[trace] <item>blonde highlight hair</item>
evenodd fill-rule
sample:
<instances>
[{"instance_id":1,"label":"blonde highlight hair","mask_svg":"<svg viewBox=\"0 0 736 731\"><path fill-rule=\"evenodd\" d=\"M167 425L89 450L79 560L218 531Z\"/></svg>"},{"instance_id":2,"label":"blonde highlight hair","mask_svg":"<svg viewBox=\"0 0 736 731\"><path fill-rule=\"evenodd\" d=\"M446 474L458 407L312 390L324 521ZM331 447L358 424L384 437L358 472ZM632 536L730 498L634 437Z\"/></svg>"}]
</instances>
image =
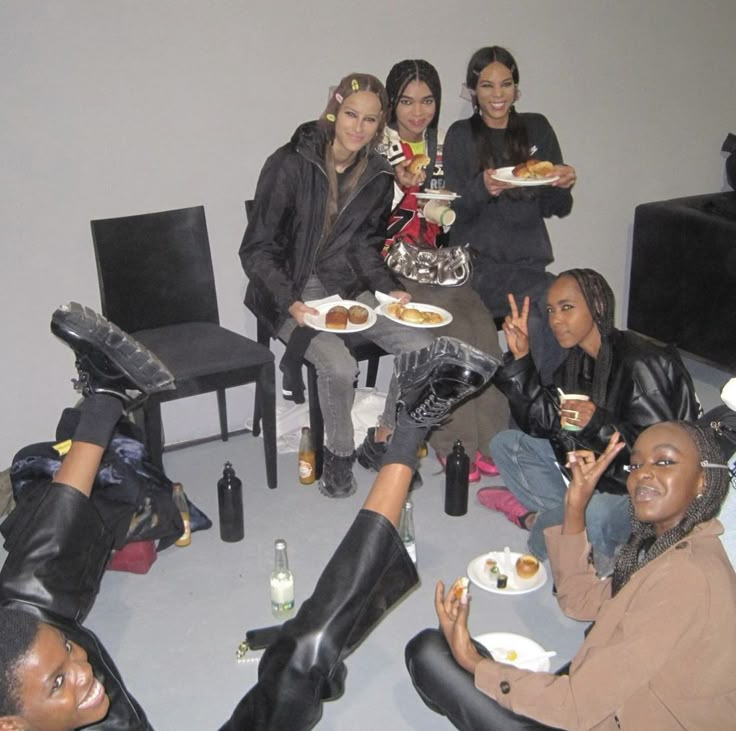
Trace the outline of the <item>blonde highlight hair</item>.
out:
<instances>
[{"instance_id":1,"label":"blonde highlight hair","mask_svg":"<svg viewBox=\"0 0 736 731\"><path fill-rule=\"evenodd\" d=\"M338 214L339 196L337 177L332 145L335 138L335 123L340 107L352 95L359 92L370 92L377 96L381 105L381 112L375 136L359 153L358 160L345 183L345 190L348 195L355 187L366 169L368 154L373 151L382 138L389 112L389 102L385 88L381 81L373 75L361 73L352 73L342 78L331 94L327 104L318 121L319 126L326 138L324 157L328 183L328 191L324 221L320 245L329 237Z\"/></svg>"}]
</instances>

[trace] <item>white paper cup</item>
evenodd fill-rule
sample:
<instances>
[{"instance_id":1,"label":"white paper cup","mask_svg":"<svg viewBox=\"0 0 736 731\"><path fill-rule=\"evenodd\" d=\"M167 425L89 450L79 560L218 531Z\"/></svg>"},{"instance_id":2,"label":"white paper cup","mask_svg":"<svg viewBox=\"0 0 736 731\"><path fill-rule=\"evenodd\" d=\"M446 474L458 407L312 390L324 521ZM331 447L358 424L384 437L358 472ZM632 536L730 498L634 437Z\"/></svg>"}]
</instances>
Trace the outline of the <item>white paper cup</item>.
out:
<instances>
[{"instance_id":1,"label":"white paper cup","mask_svg":"<svg viewBox=\"0 0 736 731\"><path fill-rule=\"evenodd\" d=\"M581 431L583 427L567 420L570 414L565 413L572 410L569 409L563 409L561 413L561 428L568 431ZM565 393L563 399L561 396L561 403L564 401L588 401L590 400L589 396L582 394L569 394Z\"/></svg>"},{"instance_id":2,"label":"white paper cup","mask_svg":"<svg viewBox=\"0 0 736 731\"><path fill-rule=\"evenodd\" d=\"M454 222L456 218L456 214L446 201L436 200L428 200L424 206L423 213L425 219L438 225L447 226L451 226Z\"/></svg>"}]
</instances>

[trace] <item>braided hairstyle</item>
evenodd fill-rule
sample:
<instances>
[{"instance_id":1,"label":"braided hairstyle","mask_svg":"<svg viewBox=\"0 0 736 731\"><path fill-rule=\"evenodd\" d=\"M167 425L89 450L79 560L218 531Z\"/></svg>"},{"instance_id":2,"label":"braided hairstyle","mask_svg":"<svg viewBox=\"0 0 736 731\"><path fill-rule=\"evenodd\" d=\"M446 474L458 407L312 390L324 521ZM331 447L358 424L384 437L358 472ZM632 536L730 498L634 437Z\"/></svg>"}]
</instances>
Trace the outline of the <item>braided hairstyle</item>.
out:
<instances>
[{"instance_id":1,"label":"braided hairstyle","mask_svg":"<svg viewBox=\"0 0 736 731\"><path fill-rule=\"evenodd\" d=\"M472 133L478 152L479 171L489 168L496 168L505 165L514 165L526 161L529 156L528 132L525 124L513 105L512 105L504 137L503 159L497 161L491 142L491 132L483 121L477 102L477 98L473 92L474 114L470 121ZM514 84L518 90L519 72L515 59L509 51L500 46L482 47L475 52L469 61L466 73L466 88L475 93L480 73L490 64L496 62L505 66L511 71Z\"/></svg>"},{"instance_id":2,"label":"braided hairstyle","mask_svg":"<svg viewBox=\"0 0 736 731\"><path fill-rule=\"evenodd\" d=\"M731 475L727 469L704 467L705 472L704 489L702 495L694 499L687 508L681 522L657 538L652 524L639 521L635 516L633 502L629 505L632 528L632 532L628 542L619 552L614 568L612 584L612 595L616 595L626 584L635 572L683 539L699 524L712 519L717 516L728 493ZM713 430L707 426L679 421L671 422L684 430L697 448L701 461L717 464L724 463L724 457Z\"/></svg>"},{"instance_id":3,"label":"braided hairstyle","mask_svg":"<svg viewBox=\"0 0 736 731\"><path fill-rule=\"evenodd\" d=\"M0 608L0 716L16 716L23 715L19 696L20 688L20 679L18 675L19 666L35 642L41 623L37 618L25 612L13 609Z\"/></svg>"},{"instance_id":4,"label":"braided hairstyle","mask_svg":"<svg viewBox=\"0 0 736 731\"><path fill-rule=\"evenodd\" d=\"M414 81L426 83L432 93L435 103L435 114L427 128L436 128L439 122L441 99L441 85L438 73L434 66L425 60L419 59L412 60L408 59L396 63L391 69L386 79L386 90L389 102L389 108L388 125L395 128L397 120L396 110L399 100L410 82Z\"/></svg>"},{"instance_id":5,"label":"braided hairstyle","mask_svg":"<svg viewBox=\"0 0 736 731\"><path fill-rule=\"evenodd\" d=\"M367 167L368 156L382 138L388 113L388 99L385 88L379 79L372 75L363 73L352 73L342 78L331 94L325 109L317 122L327 141L324 152L325 165L328 181L328 193L322 235L323 240L330 234L338 214L339 202L339 194L337 177L334 160L332 155L335 136L335 120L340 107L350 95L360 92L372 92L378 97L381 107L379 123L373 140L360 151L356 162L346 180L344 194L348 199Z\"/></svg>"},{"instance_id":6,"label":"braided hairstyle","mask_svg":"<svg viewBox=\"0 0 736 731\"><path fill-rule=\"evenodd\" d=\"M590 397L593 402L601 405L605 403L608 383L612 365L612 350L611 335L615 332L614 323L615 297L605 278L593 269L570 269L559 274L557 279L566 276L573 278L578 284L601 338L601 347L593 367L593 376ZM578 392L580 387L578 381L586 355L579 346L575 346L570 352L563 366L562 379L562 389L567 392Z\"/></svg>"}]
</instances>

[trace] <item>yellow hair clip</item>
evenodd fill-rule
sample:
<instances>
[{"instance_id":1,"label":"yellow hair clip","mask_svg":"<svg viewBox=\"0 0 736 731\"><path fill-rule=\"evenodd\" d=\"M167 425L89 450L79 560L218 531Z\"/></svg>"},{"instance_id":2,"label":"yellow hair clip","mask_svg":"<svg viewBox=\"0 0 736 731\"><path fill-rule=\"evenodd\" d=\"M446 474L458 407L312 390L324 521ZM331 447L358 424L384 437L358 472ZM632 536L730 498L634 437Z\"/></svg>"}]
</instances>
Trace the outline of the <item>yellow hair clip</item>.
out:
<instances>
[{"instance_id":1,"label":"yellow hair clip","mask_svg":"<svg viewBox=\"0 0 736 731\"><path fill-rule=\"evenodd\" d=\"M327 113L325 118L329 121L334 123L336 120L336 118L334 114L330 113Z\"/></svg>"},{"instance_id":2,"label":"yellow hair clip","mask_svg":"<svg viewBox=\"0 0 736 731\"><path fill-rule=\"evenodd\" d=\"M351 83L352 89L355 92L359 91L359 84L357 80L353 79Z\"/></svg>"}]
</instances>

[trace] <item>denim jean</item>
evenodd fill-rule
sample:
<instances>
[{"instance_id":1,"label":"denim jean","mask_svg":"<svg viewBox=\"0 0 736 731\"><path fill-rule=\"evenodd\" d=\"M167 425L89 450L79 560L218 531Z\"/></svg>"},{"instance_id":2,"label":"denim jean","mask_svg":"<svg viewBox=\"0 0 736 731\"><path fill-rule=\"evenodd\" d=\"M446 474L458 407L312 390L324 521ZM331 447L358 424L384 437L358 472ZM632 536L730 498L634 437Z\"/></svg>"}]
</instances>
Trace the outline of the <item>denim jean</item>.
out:
<instances>
[{"instance_id":1,"label":"denim jean","mask_svg":"<svg viewBox=\"0 0 736 731\"><path fill-rule=\"evenodd\" d=\"M355 392L354 385L360 372L357 363L339 335L320 331L311 341L305 353L305 358L316 367L319 403L323 414L325 429L325 445L334 455L351 456L355 448L353 426L351 414ZM422 348L431 344L433 340L430 331L410 327L396 323L380 315L373 326L361 333L365 338L376 343L389 353L395 354ZM379 418L379 425L394 429L398 389L395 377L392 375L383 414ZM329 295L317 278L313 276L308 281L302 293L302 301L320 299ZM279 331L279 337L287 342L298 324L290 316ZM355 298L367 307L374 308L379 304L371 292L363 292Z\"/></svg>"},{"instance_id":2,"label":"denim jean","mask_svg":"<svg viewBox=\"0 0 736 731\"><path fill-rule=\"evenodd\" d=\"M564 517L564 500L567 487L556 461L556 456L548 440L531 437L520 431L508 430L497 435L491 442L490 451L503 479L504 483L524 507L538 514L530 532L528 543L530 550L541 559L545 559L547 554L543 531L548 527L562 524ZM597 566L613 558L616 548L626 542L631 532L628 495L620 495L595 491L586 510L586 526L588 538L594 549L594 554L603 554L596 562Z\"/></svg>"}]
</instances>

